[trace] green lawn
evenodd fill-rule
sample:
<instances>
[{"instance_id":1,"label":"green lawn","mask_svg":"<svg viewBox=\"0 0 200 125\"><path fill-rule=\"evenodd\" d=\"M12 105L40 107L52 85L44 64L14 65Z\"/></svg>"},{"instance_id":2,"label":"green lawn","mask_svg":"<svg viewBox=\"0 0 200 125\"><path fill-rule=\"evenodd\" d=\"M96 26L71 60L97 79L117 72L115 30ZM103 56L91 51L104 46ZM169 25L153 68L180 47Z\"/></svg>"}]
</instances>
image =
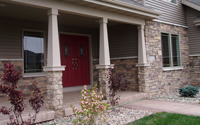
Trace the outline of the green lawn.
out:
<instances>
[{"instance_id":1,"label":"green lawn","mask_svg":"<svg viewBox=\"0 0 200 125\"><path fill-rule=\"evenodd\" d=\"M126 125L200 125L200 117L195 116L191 116L179 114L163 112L161 112L159 113L153 114L145 117L141 119L140 119Z\"/></svg>"}]
</instances>

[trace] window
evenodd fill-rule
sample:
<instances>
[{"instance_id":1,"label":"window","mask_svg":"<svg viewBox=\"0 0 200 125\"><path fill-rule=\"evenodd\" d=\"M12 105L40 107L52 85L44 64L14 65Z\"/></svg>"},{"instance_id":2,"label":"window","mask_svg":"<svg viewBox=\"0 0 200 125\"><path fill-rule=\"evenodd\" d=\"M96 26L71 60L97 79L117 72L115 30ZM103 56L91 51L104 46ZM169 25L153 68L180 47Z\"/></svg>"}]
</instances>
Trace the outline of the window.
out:
<instances>
[{"instance_id":1,"label":"window","mask_svg":"<svg viewBox=\"0 0 200 125\"><path fill-rule=\"evenodd\" d=\"M168 2L175 3L176 5L177 1L177 0L163 0Z\"/></svg>"},{"instance_id":2,"label":"window","mask_svg":"<svg viewBox=\"0 0 200 125\"><path fill-rule=\"evenodd\" d=\"M163 33L161 34L162 48L162 53L163 67L180 67L181 65L180 50L179 40L179 36L177 35L165 33Z\"/></svg>"},{"instance_id":3,"label":"window","mask_svg":"<svg viewBox=\"0 0 200 125\"><path fill-rule=\"evenodd\" d=\"M29 31L25 31L23 32L24 36L23 38L24 52L24 73L34 73L43 72L44 60L44 33L42 32Z\"/></svg>"}]
</instances>

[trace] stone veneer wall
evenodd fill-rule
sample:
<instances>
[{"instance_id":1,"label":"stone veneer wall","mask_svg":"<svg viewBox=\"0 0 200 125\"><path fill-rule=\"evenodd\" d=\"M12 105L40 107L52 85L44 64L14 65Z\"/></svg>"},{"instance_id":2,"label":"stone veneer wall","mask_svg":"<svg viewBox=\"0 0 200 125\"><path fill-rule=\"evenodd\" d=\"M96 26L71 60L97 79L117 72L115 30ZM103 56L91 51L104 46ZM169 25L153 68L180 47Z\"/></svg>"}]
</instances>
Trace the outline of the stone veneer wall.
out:
<instances>
[{"instance_id":1,"label":"stone veneer wall","mask_svg":"<svg viewBox=\"0 0 200 125\"><path fill-rule=\"evenodd\" d=\"M189 59L190 70L191 80L191 84L194 86L200 86L200 56L196 56L198 57L189 57L190 61Z\"/></svg>"},{"instance_id":2,"label":"stone veneer wall","mask_svg":"<svg viewBox=\"0 0 200 125\"><path fill-rule=\"evenodd\" d=\"M139 61L136 59L112 59L111 62L111 64L115 64L114 68L116 72L124 72L125 74L125 79L127 80L128 86L128 90L139 91L138 76L138 68L134 65ZM100 62L98 60L94 60L96 61L93 61L93 78L94 84L97 83L98 83L98 71L95 66L96 65Z\"/></svg>"},{"instance_id":3,"label":"stone veneer wall","mask_svg":"<svg viewBox=\"0 0 200 125\"><path fill-rule=\"evenodd\" d=\"M22 91L24 96L30 96L31 94L31 85L35 80L38 84L37 85L40 89L43 94L46 95L47 89L46 91L47 86L46 88L47 78L44 76L40 76L42 77L27 77L23 78L20 80L19 81L19 90L21 90ZM17 69L22 68L23 62L24 61L0 61L0 74L2 74L4 69L4 65L3 67L4 62L8 62L9 63L14 64L15 68ZM6 95L2 94L0 94L0 98L6 97ZM0 82L1 84L1 80Z\"/></svg>"},{"instance_id":4,"label":"stone veneer wall","mask_svg":"<svg viewBox=\"0 0 200 125\"><path fill-rule=\"evenodd\" d=\"M151 97L158 96L162 93L168 93L172 91L177 91L179 87L190 84L190 74L189 59L188 54L189 56L189 48L188 43L189 45L187 34L187 29L185 28L161 23L147 20L146 22L145 29L145 38L146 46L147 60L150 65L149 67L139 67L138 70L139 77L140 91L141 91L149 93L150 98ZM181 70L163 71L162 66L162 62L161 33L164 32L177 34L181 37L180 38L181 60L183 69ZM155 56L155 61L151 62L149 60L150 55L151 56Z\"/></svg>"}]
</instances>

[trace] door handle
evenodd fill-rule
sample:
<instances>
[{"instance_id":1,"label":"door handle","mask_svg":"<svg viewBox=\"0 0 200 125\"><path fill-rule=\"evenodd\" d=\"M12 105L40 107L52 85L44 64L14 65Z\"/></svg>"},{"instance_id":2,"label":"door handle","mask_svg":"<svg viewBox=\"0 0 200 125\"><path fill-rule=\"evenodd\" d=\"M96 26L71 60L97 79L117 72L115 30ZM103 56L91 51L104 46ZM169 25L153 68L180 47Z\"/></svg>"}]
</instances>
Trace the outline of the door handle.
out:
<instances>
[{"instance_id":1,"label":"door handle","mask_svg":"<svg viewBox=\"0 0 200 125\"><path fill-rule=\"evenodd\" d=\"M76 65L76 70L78 67L78 63L76 62L75 61Z\"/></svg>"},{"instance_id":2,"label":"door handle","mask_svg":"<svg viewBox=\"0 0 200 125\"><path fill-rule=\"evenodd\" d=\"M73 65L73 70L75 66L74 62L72 62L72 63Z\"/></svg>"}]
</instances>

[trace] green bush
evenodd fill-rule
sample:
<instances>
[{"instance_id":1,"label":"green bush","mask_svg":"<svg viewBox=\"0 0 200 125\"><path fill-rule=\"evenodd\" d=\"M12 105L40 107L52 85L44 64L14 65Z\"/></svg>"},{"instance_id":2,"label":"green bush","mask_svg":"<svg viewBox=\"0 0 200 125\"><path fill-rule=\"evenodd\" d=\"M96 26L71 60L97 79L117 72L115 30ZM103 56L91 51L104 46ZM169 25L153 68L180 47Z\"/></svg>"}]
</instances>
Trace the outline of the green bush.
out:
<instances>
[{"instance_id":1,"label":"green bush","mask_svg":"<svg viewBox=\"0 0 200 125\"><path fill-rule=\"evenodd\" d=\"M182 96L187 97L193 97L197 94L199 93L199 89L196 87L192 86L188 86L184 88L181 87L179 90L179 94Z\"/></svg>"}]
</instances>

